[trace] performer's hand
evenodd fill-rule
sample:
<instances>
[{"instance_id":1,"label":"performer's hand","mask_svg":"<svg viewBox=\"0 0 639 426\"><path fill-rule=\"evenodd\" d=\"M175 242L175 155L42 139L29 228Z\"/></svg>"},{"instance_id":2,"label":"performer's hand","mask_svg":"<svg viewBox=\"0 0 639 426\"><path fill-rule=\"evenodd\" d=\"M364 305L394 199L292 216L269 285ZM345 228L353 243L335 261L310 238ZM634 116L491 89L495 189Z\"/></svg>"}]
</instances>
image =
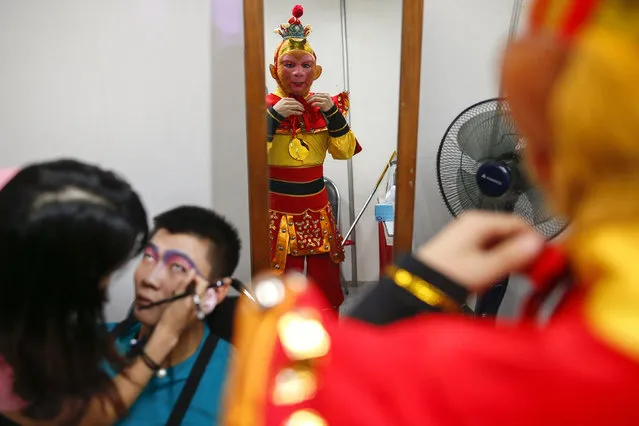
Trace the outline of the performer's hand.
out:
<instances>
[{"instance_id":1,"label":"performer's hand","mask_svg":"<svg viewBox=\"0 0 639 426\"><path fill-rule=\"evenodd\" d=\"M319 107L321 111L326 112L330 110L334 105L334 103L330 95L325 93L316 93L311 96L308 99L309 104L316 107Z\"/></svg>"},{"instance_id":2,"label":"performer's hand","mask_svg":"<svg viewBox=\"0 0 639 426\"><path fill-rule=\"evenodd\" d=\"M304 112L304 106L298 101L292 98L283 98L276 103L273 107L277 113L281 115L286 118L292 115L302 115Z\"/></svg>"},{"instance_id":3,"label":"performer's hand","mask_svg":"<svg viewBox=\"0 0 639 426\"><path fill-rule=\"evenodd\" d=\"M512 215L500 213L476 212L468 212L450 224L417 251L416 258L473 292L480 292L487 289L496 282L511 273L518 272L529 266L541 251L544 241L522 220Z\"/></svg>"}]
</instances>

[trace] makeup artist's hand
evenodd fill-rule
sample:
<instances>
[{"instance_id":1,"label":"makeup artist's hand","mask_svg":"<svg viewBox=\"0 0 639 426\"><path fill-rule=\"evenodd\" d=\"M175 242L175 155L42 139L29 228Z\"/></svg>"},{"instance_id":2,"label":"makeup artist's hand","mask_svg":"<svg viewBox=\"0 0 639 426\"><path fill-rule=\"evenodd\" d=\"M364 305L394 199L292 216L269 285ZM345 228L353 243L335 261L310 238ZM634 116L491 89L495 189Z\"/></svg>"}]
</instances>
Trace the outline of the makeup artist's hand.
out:
<instances>
[{"instance_id":1,"label":"makeup artist's hand","mask_svg":"<svg viewBox=\"0 0 639 426\"><path fill-rule=\"evenodd\" d=\"M170 303L162 315L156 327L181 335L182 331L195 322L198 321L197 316L198 311L192 296L188 296ZM187 292L191 283L195 283L195 294L199 295L200 300L205 300L209 282L205 280L196 274L195 270L191 270L177 289L176 294Z\"/></svg>"},{"instance_id":2,"label":"makeup artist's hand","mask_svg":"<svg viewBox=\"0 0 639 426\"><path fill-rule=\"evenodd\" d=\"M304 112L304 106L298 101L293 98L283 98L274 105L273 107L276 112L282 116L286 118L292 115L302 115Z\"/></svg>"},{"instance_id":3,"label":"makeup artist's hand","mask_svg":"<svg viewBox=\"0 0 639 426\"><path fill-rule=\"evenodd\" d=\"M313 106L318 107L324 112L328 112L335 105L330 95L326 93L316 93L308 98L308 103Z\"/></svg>"}]
</instances>

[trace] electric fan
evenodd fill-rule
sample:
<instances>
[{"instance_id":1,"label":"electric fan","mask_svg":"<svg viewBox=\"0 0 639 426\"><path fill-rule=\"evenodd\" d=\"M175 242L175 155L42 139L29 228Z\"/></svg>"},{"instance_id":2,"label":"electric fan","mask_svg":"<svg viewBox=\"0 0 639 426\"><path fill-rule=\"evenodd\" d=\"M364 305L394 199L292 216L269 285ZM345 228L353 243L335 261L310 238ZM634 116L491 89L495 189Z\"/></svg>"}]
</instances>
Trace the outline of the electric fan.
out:
<instances>
[{"instance_id":1,"label":"electric fan","mask_svg":"<svg viewBox=\"0 0 639 426\"><path fill-rule=\"evenodd\" d=\"M544 238L551 239L565 229L565 222L549 213L545 206L541 195L528 178L521 156L525 143L516 130L507 102L501 97L480 102L466 109L452 123L447 130L439 147L437 158L437 173L440 192L449 211L455 217L468 210L485 210L510 212L523 218ZM497 284L478 301L475 312L481 316L496 315L506 290L508 279Z\"/></svg>"}]
</instances>

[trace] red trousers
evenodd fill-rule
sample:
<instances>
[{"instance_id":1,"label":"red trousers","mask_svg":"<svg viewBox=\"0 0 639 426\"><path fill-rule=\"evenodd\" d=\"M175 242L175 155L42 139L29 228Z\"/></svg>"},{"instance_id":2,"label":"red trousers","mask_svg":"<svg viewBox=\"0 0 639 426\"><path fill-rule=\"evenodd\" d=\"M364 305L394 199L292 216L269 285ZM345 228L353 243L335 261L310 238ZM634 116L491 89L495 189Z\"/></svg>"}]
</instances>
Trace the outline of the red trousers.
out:
<instances>
[{"instance_id":1,"label":"red trousers","mask_svg":"<svg viewBox=\"0 0 639 426\"><path fill-rule=\"evenodd\" d=\"M303 272L306 260L306 275L320 288L332 307L337 310L344 300L344 296L342 292L341 284L340 265L332 261L329 254L317 254L319 255L301 256L295 256L287 255L286 262L285 271L294 271Z\"/></svg>"}]
</instances>

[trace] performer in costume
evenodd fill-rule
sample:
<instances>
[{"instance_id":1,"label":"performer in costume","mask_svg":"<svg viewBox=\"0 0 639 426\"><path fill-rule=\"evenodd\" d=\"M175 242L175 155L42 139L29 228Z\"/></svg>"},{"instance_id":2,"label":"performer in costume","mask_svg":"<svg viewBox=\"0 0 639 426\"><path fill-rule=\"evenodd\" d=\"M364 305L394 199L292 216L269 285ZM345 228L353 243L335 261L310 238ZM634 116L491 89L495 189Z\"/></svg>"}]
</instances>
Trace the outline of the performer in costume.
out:
<instances>
[{"instance_id":1,"label":"performer in costume","mask_svg":"<svg viewBox=\"0 0 639 426\"><path fill-rule=\"evenodd\" d=\"M322 74L322 67L316 63L316 54L307 39L312 27L302 25L300 19L303 14L302 5L293 7L293 17L286 23L279 26L276 31L283 39L276 51L270 71L278 86L276 91L266 96L268 127L268 162L270 169L270 224L271 264L273 271L280 273L290 270L303 271L306 263L307 274L318 283L332 307L337 308L343 301L339 264L345 259L341 239L328 198L323 179L323 165L327 151L334 159L347 160L362 150L345 119L349 106L349 94L344 92L332 97L327 94L310 92L312 84Z\"/></svg>"},{"instance_id":2,"label":"performer in costume","mask_svg":"<svg viewBox=\"0 0 639 426\"><path fill-rule=\"evenodd\" d=\"M411 256L399 261L377 288L387 293L387 303L409 307L413 313L428 309L453 313L432 313L394 322L393 314L378 322L391 324L381 327L338 317L325 310L322 295L301 276L259 280L254 289L260 305L240 301L236 334L239 355L231 371L230 398L224 425L230 426L313 425L421 426L492 425L639 425L639 259L639 142L639 3L629 0L537 0L528 32L507 48L501 75L514 117L527 140L526 160L553 207L573 223L562 245L547 246L516 218L492 213L476 213L463 216ZM498 277L517 271L526 266L535 290L518 322L495 324L454 314L469 292L485 291ZM553 316L543 325L536 314L547 295L565 285L565 294Z\"/></svg>"}]
</instances>

